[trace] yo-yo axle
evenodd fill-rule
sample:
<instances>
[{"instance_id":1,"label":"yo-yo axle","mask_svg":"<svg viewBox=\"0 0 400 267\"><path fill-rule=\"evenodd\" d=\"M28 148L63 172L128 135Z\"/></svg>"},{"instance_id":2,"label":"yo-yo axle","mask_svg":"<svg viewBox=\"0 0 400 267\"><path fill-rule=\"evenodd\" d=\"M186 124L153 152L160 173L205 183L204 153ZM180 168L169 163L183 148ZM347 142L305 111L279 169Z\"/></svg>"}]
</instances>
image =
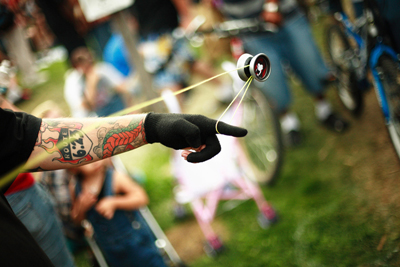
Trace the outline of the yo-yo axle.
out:
<instances>
[{"instance_id":1,"label":"yo-yo axle","mask_svg":"<svg viewBox=\"0 0 400 267\"><path fill-rule=\"evenodd\" d=\"M251 77L258 81L263 82L267 80L271 72L271 66L269 58L265 54L261 53L254 56L246 53L241 55L237 62L238 74L243 81L247 81Z\"/></svg>"}]
</instances>

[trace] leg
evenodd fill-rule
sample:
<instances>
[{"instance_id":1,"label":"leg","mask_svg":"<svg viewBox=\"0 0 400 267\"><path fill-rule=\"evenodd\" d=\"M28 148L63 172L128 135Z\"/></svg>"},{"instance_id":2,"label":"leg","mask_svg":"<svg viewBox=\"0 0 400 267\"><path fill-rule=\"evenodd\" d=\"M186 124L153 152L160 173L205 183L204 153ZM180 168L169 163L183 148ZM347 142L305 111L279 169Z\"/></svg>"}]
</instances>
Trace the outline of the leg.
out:
<instances>
[{"instance_id":1,"label":"leg","mask_svg":"<svg viewBox=\"0 0 400 267\"><path fill-rule=\"evenodd\" d=\"M63 2L60 1L36 0L37 5L39 6L43 13L46 19L47 23L59 42L67 49L69 55L76 47L86 46L84 39L79 35L75 29L74 25L62 14L61 9L59 2Z\"/></svg>"},{"instance_id":2,"label":"leg","mask_svg":"<svg viewBox=\"0 0 400 267\"><path fill-rule=\"evenodd\" d=\"M31 86L40 83L39 77L40 78L39 74L35 68L35 58L27 40L24 35L24 30L20 26L16 26L8 32L7 32L5 37L6 41L6 47L8 52L11 59L15 60L16 64L21 72L23 80L24 85Z\"/></svg>"},{"instance_id":3,"label":"leg","mask_svg":"<svg viewBox=\"0 0 400 267\"><path fill-rule=\"evenodd\" d=\"M35 185L28 189L6 196L12 208L17 216L27 228L32 235L53 263L55 266L66 267L71 267L75 266L72 257L67 248L61 224L57 216L53 207L52 200L42 186L36 183Z\"/></svg>"},{"instance_id":4,"label":"leg","mask_svg":"<svg viewBox=\"0 0 400 267\"><path fill-rule=\"evenodd\" d=\"M297 15L285 23L282 29L284 37L282 42L284 46L284 55L295 72L305 85L305 89L313 95L320 95L324 93L325 87L325 81L330 73L323 59L319 49L314 40L310 26L304 15Z\"/></svg>"},{"instance_id":5,"label":"leg","mask_svg":"<svg viewBox=\"0 0 400 267\"><path fill-rule=\"evenodd\" d=\"M392 38L393 42L393 47L399 54L400 52L400 26L399 13L398 13L400 9L400 1L394 0L377 0L376 2L382 15L384 19L385 20L389 35Z\"/></svg>"},{"instance_id":6,"label":"leg","mask_svg":"<svg viewBox=\"0 0 400 267\"><path fill-rule=\"evenodd\" d=\"M291 93L286 80L286 73L280 61L284 58L284 32L278 32L278 33L259 36L255 37L245 38L244 43L246 51L253 55L262 52L266 54L269 58L271 63L271 74L267 81L263 83L255 82L256 84L266 96L269 100L272 106L280 116L282 131L283 132L286 145L291 146L299 145L301 139L299 131L300 129L300 123L296 115L293 113L288 112L292 99Z\"/></svg>"},{"instance_id":7,"label":"leg","mask_svg":"<svg viewBox=\"0 0 400 267\"><path fill-rule=\"evenodd\" d=\"M292 101L291 94L286 79L286 75L281 63L281 59L283 58L281 47L281 36L280 32L275 34L266 34L244 38L244 45L246 52L247 52L253 55L260 53L265 53L269 57L271 64L271 74L267 81L262 83L260 82L253 81L267 97L270 100L273 107L278 113L282 113L283 111L288 109Z\"/></svg>"},{"instance_id":8,"label":"leg","mask_svg":"<svg viewBox=\"0 0 400 267\"><path fill-rule=\"evenodd\" d=\"M284 44L286 48L285 53L287 59L295 72L303 82L307 91L314 96L315 102L315 109L317 117L322 123L330 129L337 132L342 132L347 129L348 123L332 112L330 104L325 99L324 92L328 83L332 76L323 60L322 56L313 38L310 26L304 15L297 15L288 21L287 21L282 31L284 32L285 40Z\"/></svg>"}]
</instances>

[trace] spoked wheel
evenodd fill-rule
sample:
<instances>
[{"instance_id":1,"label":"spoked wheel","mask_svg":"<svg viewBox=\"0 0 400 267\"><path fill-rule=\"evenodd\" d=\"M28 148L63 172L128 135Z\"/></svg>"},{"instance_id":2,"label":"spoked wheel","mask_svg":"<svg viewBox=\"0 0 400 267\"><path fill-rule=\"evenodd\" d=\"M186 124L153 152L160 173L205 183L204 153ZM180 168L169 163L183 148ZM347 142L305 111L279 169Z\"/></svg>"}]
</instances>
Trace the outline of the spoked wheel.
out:
<instances>
[{"instance_id":1,"label":"spoked wheel","mask_svg":"<svg viewBox=\"0 0 400 267\"><path fill-rule=\"evenodd\" d=\"M251 87L243 100L242 105L243 110L241 126L248 130L247 136L241 139L241 144L249 166L249 170L245 171L250 176L254 178L259 183L265 185L273 185L279 174L283 159L283 147L281 129L277 115L275 114L263 93L257 87Z\"/></svg>"},{"instance_id":2,"label":"spoked wheel","mask_svg":"<svg viewBox=\"0 0 400 267\"><path fill-rule=\"evenodd\" d=\"M387 121L387 126L390 137L397 154L400 159L400 67L399 62L394 61L392 58L386 55L384 55L379 58L377 69L379 77L383 87L387 102L389 114Z\"/></svg>"},{"instance_id":3,"label":"spoked wheel","mask_svg":"<svg viewBox=\"0 0 400 267\"><path fill-rule=\"evenodd\" d=\"M331 25L328 29L326 38L327 44L327 48L331 61L334 65L334 69L337 79L337 83L338 95L345 108L349 110L355 117L361 113L363 106L363 91L358 87L357 77L353 65L358 59L356 58L348 40L345 34L339 25Z\"/></svg>"}]
</instances>

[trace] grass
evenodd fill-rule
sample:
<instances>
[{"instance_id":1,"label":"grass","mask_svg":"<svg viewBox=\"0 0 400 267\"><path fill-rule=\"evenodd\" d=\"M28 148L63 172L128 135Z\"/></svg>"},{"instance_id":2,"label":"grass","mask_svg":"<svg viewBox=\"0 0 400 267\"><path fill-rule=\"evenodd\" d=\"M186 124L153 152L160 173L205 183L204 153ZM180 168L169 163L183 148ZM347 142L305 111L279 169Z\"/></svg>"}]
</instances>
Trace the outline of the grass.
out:
<instances>
[{"instance_id":1,"label":"grass","mask_svg":"<svg viewBox=\"0 0 400 267\"><path fill-rule=\"evenodd\" d=\"M266 230L260 228L256 219L258 211L254 203L250 201L245 202L234 209L217 217L216 220L224 229L223 241L227 249L216 258L210 258L203 253L187 262L194 267L213 266L217 267L233 266L237 267L246 266L370 266L398 266L400 260L398 251L399 237L399 220L397 216L390 217L392 226L388 232L388 216L378 213L376 208L377 204L372 200L354 176L354 167L348 161L356 144L346 135L334 135L316 124L311 97L293 80L295 98L294 109L298 113L302 122L304 141L300 147L286 151L282 172L275 186L270 188L262 188L265 197L275 208L279 215L279 222ZM183 223L175 221L172 213L174 180L170 173L169 150L157 145L152 145L127 154L122 157L132 171L143 170L146 174L145 187L151 199L150 208L161 226L167 233L171 230L182 227ZM32 100L19 106L30 112L37 103L52 98L66 108L62 98L63 75L66 69L65 64L56 62L48 70L50 79L47 83L34 89ZM182 242L199 242L189 235L181 236ZM78 266L88 266L80 256ZM330 98L337 104L334 94L330 92ZM316 33L320 36L322 30L317 28ZM368 146L371 144L360 142L361 146ZM195 221L190 216L189 221Z\"/></svg>"},{"instance_id":2,"label":"grass","mask_svg":"<svg viewBox=\"0 0 400 267\"><path fill-rule=\"evenodd\" d=\"M23 102L17 105L22 109L29 112L33 110L38 104L47 100L51 100L59 104L61 108L65 111L65 114L69 114L69 110L63 96L64 76L65 73L68 68L67 62L55 62L47 69L41 70L48 78L46 82L40 85L36 86L32 88L33 93L32 100Z\"/></svg>"}]
</instances>

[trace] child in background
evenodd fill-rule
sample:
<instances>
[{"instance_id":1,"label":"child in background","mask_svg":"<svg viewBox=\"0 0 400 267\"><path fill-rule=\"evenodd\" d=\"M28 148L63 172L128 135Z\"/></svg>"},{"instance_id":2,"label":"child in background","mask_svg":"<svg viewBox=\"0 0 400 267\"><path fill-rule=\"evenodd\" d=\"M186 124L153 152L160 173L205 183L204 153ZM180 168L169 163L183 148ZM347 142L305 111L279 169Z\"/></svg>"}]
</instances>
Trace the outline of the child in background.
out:
<instances>
[{"instance_id":1,"label":"child in background","mask_svg":"<svg viewBox=\"0 0 400 267\"><path fill-rule=\"evenodd\" d=\"M109 265L115 267L133 266L140 267L153 267L166 266L164 261L155 244L155 239L147 224L141 216L137 209L148 204L148 197L144 189L133 181L130 177L113 169L110 161L105 160L75 168L68 170L75 175L75 179L71 181L70 186L71 198L73 202L71 213L72 219L78 224L87 219L92 225L94 232L94 238L101 249Z\"/></svg>"}]
</instances>

